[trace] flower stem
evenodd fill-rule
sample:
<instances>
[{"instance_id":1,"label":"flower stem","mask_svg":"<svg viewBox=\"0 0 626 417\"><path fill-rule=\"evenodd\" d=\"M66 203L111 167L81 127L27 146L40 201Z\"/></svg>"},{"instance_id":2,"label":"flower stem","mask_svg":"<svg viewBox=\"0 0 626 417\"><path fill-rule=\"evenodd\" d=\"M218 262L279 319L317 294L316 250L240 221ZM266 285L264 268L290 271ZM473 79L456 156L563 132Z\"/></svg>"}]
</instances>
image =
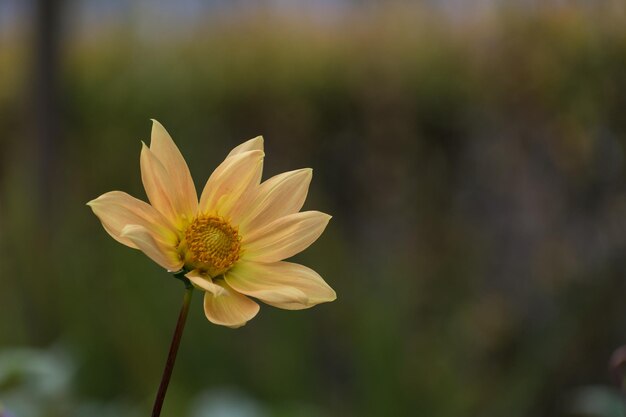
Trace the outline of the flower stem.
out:
<instances>
[{"instance_id":1,"label":"flower stem","mask_svg":"<svg viewBox=\"0 0 626 417\"><path fill-rule=\"evenodd\" d=\"M183 301L174 333L171 343L165 367L153 408L152 417L159 417L161 412L162 405L164 400L171 376L185 325L188 312L193 291L193 287L187 280Z\"/></svg>"}]
</instances>

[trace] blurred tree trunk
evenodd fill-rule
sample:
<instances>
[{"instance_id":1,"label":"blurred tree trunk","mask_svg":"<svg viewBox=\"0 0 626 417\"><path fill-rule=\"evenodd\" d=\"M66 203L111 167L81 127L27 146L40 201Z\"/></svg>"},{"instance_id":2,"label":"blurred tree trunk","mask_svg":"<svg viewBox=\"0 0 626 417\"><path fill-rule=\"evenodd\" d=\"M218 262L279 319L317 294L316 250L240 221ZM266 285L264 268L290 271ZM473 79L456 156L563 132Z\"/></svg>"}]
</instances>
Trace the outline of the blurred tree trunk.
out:
<instances>
[{"instance_id":1,"label":"blurred tree trunk","mask_svg":"<svg viewBox=\"0 0 626 417\"><path fill-rule=\"evenodd\" d=\"M28 202L35 205L33 212L28 214L34 217L27 226L31 228L27 235L32 241L26 242L31 252L37 254L47 254L40 259L46 259L45 266L25 260L21 273L35 275L46 274L47 279L37 281L36 288L30 283L22 283L22 314L30 333L27 338L31 343L40 344L47 343L59 334L59 328L54 325L59 318L50 314L50 310L58 312L60 307L54 304L46 304L50 294L59 294L61 281L49 272L60 266L51 264L58 237L56 208L55 193L59 189L60 167L60 119L61 115L60 102L59 76L62 0L36 0L34 4L32 58L30 102L32 106L32 112L27 112L26 119L32 140L32 150L26 162L35 164L32 168L33 191L28 196Z\"/></svg>"},{"instance_id":2,"label":"blurred tree trunk","mask_svg":"<svg viewBox=\"0 0 626 417\"><path fill-rule=\"evenodd\" d=\"M50 232L49 227L50 222L45 220L49 217L53 202L53 193L55 180L58 176L58 153L60 137L59 121L60 117L59 80L60 21L62 0L38 0L36 4L34 57L33 61L34 65L33 101L34 105L34 139L36 152L38 197L36 197L39 209L38 218L43 220L41 225L43 234L47 236Z\"/></svg>"}]
</instances>

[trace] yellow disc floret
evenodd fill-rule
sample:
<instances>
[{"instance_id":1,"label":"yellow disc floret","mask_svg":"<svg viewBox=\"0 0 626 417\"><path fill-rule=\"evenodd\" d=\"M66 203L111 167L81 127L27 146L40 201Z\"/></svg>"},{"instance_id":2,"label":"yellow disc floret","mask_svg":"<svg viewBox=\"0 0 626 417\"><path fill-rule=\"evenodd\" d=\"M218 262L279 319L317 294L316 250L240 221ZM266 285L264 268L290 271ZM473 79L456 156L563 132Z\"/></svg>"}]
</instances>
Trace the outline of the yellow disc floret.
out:
<instances>
[{"instance_id":1,"label":"yellow disc floret","mask_svg":"<svg viewBox=\"0 0 626 417\"><path fill-rule=\"evenodd\" d=\"M236 227L231 226L229 222L220 216L210 215L200 215L186 228L184 238L181 242L179 249L185 261L185 268L190 269L198 269L205 270L212 277L220 275L227 271L239 259L241 251L241 240Z\"/></svg>"}]
</instances>

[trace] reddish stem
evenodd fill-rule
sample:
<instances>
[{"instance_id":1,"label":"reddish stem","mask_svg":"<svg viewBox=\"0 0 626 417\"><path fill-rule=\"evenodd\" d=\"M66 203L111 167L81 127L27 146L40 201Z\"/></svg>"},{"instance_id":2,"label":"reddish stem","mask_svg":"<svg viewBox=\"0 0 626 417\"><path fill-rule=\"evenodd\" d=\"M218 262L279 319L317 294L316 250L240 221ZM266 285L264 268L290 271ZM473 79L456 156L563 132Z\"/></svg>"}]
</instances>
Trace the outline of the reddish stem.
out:
<instances>
[{"instance_id":1,"label":"reddish stem","mask_svg":"<svg viewBox=\"0 0 626 417\"><path fill-rule=\"evenodd\" d=\"M185 325L187 317L194 286L186 285L183 301L174 334L171 343L170 348L165 367L159 388L153 408L152 417L159 417L163 403L167 390L173 369Z\"/></svg>"}]
</instances>

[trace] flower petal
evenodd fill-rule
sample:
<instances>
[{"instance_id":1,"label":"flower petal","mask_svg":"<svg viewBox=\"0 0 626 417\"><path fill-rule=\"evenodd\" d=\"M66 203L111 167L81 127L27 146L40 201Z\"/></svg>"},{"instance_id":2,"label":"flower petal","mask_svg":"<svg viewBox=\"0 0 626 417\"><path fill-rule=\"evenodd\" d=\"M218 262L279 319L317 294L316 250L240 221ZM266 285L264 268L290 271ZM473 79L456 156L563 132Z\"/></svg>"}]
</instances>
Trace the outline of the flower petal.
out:
<instances>
[{"instance_id":1,"label":"flower petal","mask_svg":"<svg viewBox=\"0 0 626 417\"><path fill-rule=\"evenodd\" d=\"M227 156L228 157L241 153L248 151L254 150L258 150L263 151L264 149L264 140L262 136L258 136L245 142L239 145L232 150Z\"/></svg>"},{"instance_id":2,"label":"flower petal","mask_svg":"<svg viewBox=\"0 0 626 417\"><path fill-rule=\"evenodd\" d=\"M194 286L200 289L211 293L215 295L221 295L225 291L224 288L214 283L210 276L207 275L198 270L193 270L184 275L187 277Z\"/></svg>"},{"instance_id":3,"label":"flower petal","mask_svg":"<svg viewBox=\"0 0 626 417\"><path fill-rule=\"evenodd\" d=\"M208 320L215 324L222 325L234 328L243 326L257 314L260 308L258 304L247 297L233 290L227 283L223 281L217 281L224 290L221 294L216 294L206 291L204 298L204 308L205 314Z\"/></svg>"},{"instance_id":4,"label":"flower petal","mask_svg":"<svg viewBox=\"0 0 626 417\"><path fill-rule=\"evenodd\" d=\"M327 214L316 211L307 211L292 214L282 217L251 233L243 236L242 245L244 250L242 259L268 263L284 260L302 251L312 244L323 232L331 217Z\"/></svg>"},{"instance_id":5,"label":"flower petal","mask_svg":"<svg viewBox=\"0 0 626 417\"><path fill-rule=\"evenodd\" d=\"M252 197L247 204L241 204L239 211L232 214L233 222L238 223L242 232L252 231L286 215L296 213L300 210L305 202L312 176L312 172L310 168L281 173L265 181L259 186L253 199Z\"/></svg>"},{"instance_id":6,"label":"flower petal","mask_svg":"<svg viewBox=\"0 0 626 417\"><path fill-rule=\"evenodd\" d=\"M262 172L262 165L264 154L261 150L253 150L240 153L226 158L216 169L207 181L201 196L199 210L202 214L209 212L218 213L223 216L228 216L232 208L241 203L241 199L244 194L248 194L249 189L259 184Z\"/></svg>"},{"instance_id":7,"label":"flower petal","mask_svg":"<svg viewBox=\"0 0 626 417\"><path fill-rule=\"evenodd\" d=\"M195 186L188 167L183 156L167 131L159 122L153 119L150 148L153 154L162 164L169 177L173 189L167 191L170 196L176 200L174 205L177 210L179 215L186 215L189 219L196 215L198 200Z\"/></svg>"},{"instance_id":8,"label":"flower petal","mask_svg":"<svg viewBox=\"0 0 626 417\"><path fill-rule=\"evenodd\" d=\"M155 262L167 270L172 272L180 270L183 266L183 262L174 247L168 246L155 240L153 236L147 228L139 225L128 225L123 228L121 235L122 237L130 240L134 245Z\"/></svg>"},{"instance_id":9,"label":"flower petal","mask_svg":"<svg viewBox=\"0 0 626 417\"><path fill-rule=\"evenodd\" d=\"M174 186L169 175L164 166L149 148L142 141L142 147L140 159L141 177L146 193L151 204L169 220L178 227L183 227L178 215L177 202L173 192Z\"/></svg>"},{"instance_id":10,"label":"flower petal","mask_svg":"<svg viewBox=\"0 0 626 417\"><path fill-rule=\"evenodd\" d=\"M296 310L308 308L320 303L333 301L337 298L335 291L313 270L302 265L286 262L267 263L245 262L240 262L225 274L225 280L235 290L246 295L257 298L266 303L276 307L291 310Z\"/></svg>"},{"instance_id":11,"label":"flower petal","mask_svg":"<svg viewBox=\"0 0 626 417\"><path fill-rule=\"evenodd\" d=\"M137 249L139 248L129 239L122 236L122 231L126 225L134 224L142 226L149 230L153 237L163 243L168 243L175 244L177 239L176 230L167 219L157 211L154 207L123 192L116 191L106 193L95 199L87 203L102 223L106 231L115 239L119 242L127 246Z\"/></svg>"}]
</instances>

